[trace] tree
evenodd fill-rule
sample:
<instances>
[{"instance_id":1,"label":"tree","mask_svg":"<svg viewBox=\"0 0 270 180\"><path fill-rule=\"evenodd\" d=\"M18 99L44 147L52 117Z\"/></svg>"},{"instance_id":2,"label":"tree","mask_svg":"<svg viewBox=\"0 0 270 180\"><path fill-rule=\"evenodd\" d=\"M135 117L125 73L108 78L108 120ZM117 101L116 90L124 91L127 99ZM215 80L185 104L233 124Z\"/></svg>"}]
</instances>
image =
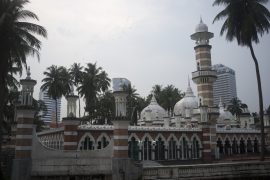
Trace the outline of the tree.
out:
<instances>
[{"instance_id":1,"label":"tree","mask_svg":"<svg viewBox=\"0 0 270 180\"><path fill-rule=\"evenodd\" d=\"M26 22L27 19L33 19L38 20L37 15L30 11L24 9L24 7L28 2L28 0L1 0L0 3L0 93L2 97L6 97L8 92L6 91L8 71L14 65L22 69L23 65L26 65L26 57L29 55L37 55L39 58L39 51L41 47L41 42L33 35L36 34L45 37L47 36L47 32L43 27L33 23ZM2 126L3 118L3 112L5 104L5 99L0 97L0 126ZM1 153L2 132L0 128L0 151Z\"/></svg>"},{"instance_id":2,"label":"tree","mask_svg":"<svg viewBox=\"0 0 270 180\"><path fill-rule=\"evenodd\" d=\"M240 120L240 116L242 112L241 106L242 106L241 100L240 100L236 97L235 97L231 99L230 104L228 107L228 110L234 115L235 115L238 121Z\"/></svg>"},{"instance_id":3,"label":"tree","mask_svg":"<svg viewBox=\"0 0 270 180\"><path fill-rule=\"evenodd\" d=\"M157 101L164 109L169 110L173 110L174 105L181 99L184 97L184 94L177 88L172 85L168 85L165 87L164 88L160 85L156 85L152 87L152 94L149 94L147 98L147 102L149 103L152 97L152 95L153 93L154 94L157 100Z\"/></svg>"},{"instance_id":4,"label":"tree","mask_svg":"<svg viewBox=\"0 0 270 180\"><path fill-rule=\"evenodd\" d=\"M250 50L255 66L258 87L259 103L259 110L261 126L261 144L262 148L261 153L261 160L264 160L265 152L265 136L264 131L263 108L263 100L260 74L258 62L253 49L253 43L259 43L259 35L261 36L265 33L269 33L270 23L270 13L267 8L262 5L265 4L269 1L267 0L215 0L212 6L219 5L226 5L225 9L218 13L212 22L215 22L224 18L225 18L225 21L221 28L220 34L222 35L226 32L226 39L229 41L237 40L238 45L243 46L247 46Z\"/></svg>"},{"instance_id":5,"label":"tree","mask_svg":"<svg viewBox=\"0 0 270 180\"><path fill-rule=\"evenodd\" d=\"M137 124L137 113L141 111L139 102L140 104L141 99L136 91L138 90L133 86L132 88L131 84L128 84L123 86L123 90L127 92L127 95L128 93L126 100L127 98L127 117L130 118L131 122L131 124Z\"/></svg>"},{"instance_id":6,"label":"tree","mask_svg":"<svg viewBox=\"0 0 270 180\"><path fill-rule=\"evenodd\" d=\"M71 77L73 81L73 84L76 86L77 90L79 85L82 81L82 75L83 75L82 71L83 67L79 64L81 63L74 63L69 70ZM80 95L79 98L79 117L81 117L80 108ZM79 93L78 94L79 96Z\"/></svg>"},{"instance_id":7,"label":"tree","mask_svg":"<svg viewBox=\"0 0 270 180\"><path fill-rule=\"evenodd\" d=\"M84 97L86 102L86 106L85 109L89 114L89 116L90 120L94 119L96 115L97 109L96 110L98 100L97 98L100 93L106 91L110 85L110 79L109 79L107 74L101 67L97 67L96 63L92 64L93 63L88 63L86 68L85 68L82 76L82 80L78 88L80 95Z\"/></svg>"},{"instance_id":8,"label":"tree","mask_svg":"<svg viewBox=\"0 0 270 180\"><path fill-rule=\"evenodd\" d=\"M269 122L270 120L270 104L266 110L266 112L268 116Z\"/></svg>"},{"instance_id":9,"label":"tree","mask_svg":"<svg viewBox=\"0 0 270 180\"><path fill-rule=\"evenodd\" d=\"M107 119L107 124L111 124L112 117L114 117L115 103L113 93L110 91L108 90L103 93L99 95L98 96L98 102L96 107L97 109L97 116L98 124L104 124Z\"/></svg>"},{"instance_id":10,"label":"tree","mask_svg":"<svg viewBox=\"0 0 270 180\"><path fill-rule=\"evenodd\" d=\"M33 124L36 125L36 131L39 132L43 130L44 129L43 125L44 127L44 122L40 119L41 117L47 114L47 107L44 101L40 100L37 100L33 98L33 107L35 111L34 119Z\"/></svg>"},{"instance_id":11,"label":"tree","mask_svg":"<svg viewBox=\"0 0 270 180\"><path fill-rule=\"evenodd\" d=\"M42 80L43 83L41 87L42 90L47 92L50 97L55 100L55 104L56 120L57 128L58 126L58 118L57 113L58 115L58 111L57 104L58 106L57 100L63 96L64 94L64 96L69 94L71 90L72 82L68 72L67 69L62 66L58 67L54 65L51 66L46 69L48 70L43 73L46 77Z\"/></svg>"}]
</instances>

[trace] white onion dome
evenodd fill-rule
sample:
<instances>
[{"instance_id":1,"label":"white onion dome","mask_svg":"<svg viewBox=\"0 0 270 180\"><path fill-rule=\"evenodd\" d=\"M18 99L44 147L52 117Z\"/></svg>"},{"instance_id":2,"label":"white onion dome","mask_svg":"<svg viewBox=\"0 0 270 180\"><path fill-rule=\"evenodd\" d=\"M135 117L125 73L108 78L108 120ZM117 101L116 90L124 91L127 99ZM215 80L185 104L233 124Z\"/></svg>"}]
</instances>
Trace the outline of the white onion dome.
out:
<instances>
[{"instance_id":1,"label":"white onion dome","mask_svg":"<svg viewBox=\"0 0 270 180\"><path fill-rule=\"evenodd\" d=\"M200 19L200 23L196 26L195 30L196 34L198 32L208 32L208 26L207 25L203 23L202 18Z\"/></svg>"},{"instance_id":2,"label":"white onion dome","mask_svg":"<svg viewBox=\"0 0 270 180\"><path fill-rule=\"evenodd\" d=\"M154 125L155 123L155 121L160 122L162 121L163 123L163 118L166 117L166 111L157 103L156 99L153 94L151 101L149 105L142 110L141 115L141 121L148 122L153 122Z\"/></svg>"},{"instance_id":3,"label":"white onion dome","mask_svg":"<svg viewBox=\"0 0 270 180\"><path fill-rule=\"evenodd\" d=\"M225 109L223 103L221 99L220 98L219 107L219 112L220 114L218 118L218 122L222 123L227 120L228 121L233 120L234 117L233 116L231 112Z\"/></svg>"},{"instance_id":4,"label":"white onion dome","mask_svg":"<svg viewBox=\"0 0 270 180\"><path fill-rule=\"evenodd\" d=\"M198 103L197 99L194 94L190 86L190 83L188 83L188 87L185 93L185 96L179 101L175 104L174 109L174 114L177 115L183 115L181 116L185 115L185 110L188 109L194 109L198 108Z\"/></svg>"}]
</instances>

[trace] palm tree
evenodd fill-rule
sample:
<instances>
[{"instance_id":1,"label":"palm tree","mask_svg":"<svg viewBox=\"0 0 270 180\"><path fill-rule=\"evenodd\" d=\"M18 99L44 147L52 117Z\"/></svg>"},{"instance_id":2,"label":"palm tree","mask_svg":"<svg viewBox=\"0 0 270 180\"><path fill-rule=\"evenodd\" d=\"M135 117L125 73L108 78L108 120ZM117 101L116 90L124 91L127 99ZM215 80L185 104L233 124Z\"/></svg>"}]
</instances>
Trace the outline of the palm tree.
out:
<instances>
[{"instance_id":1,"label":"palm tree","mask_svg":"<svg viewBox=\"0 0 270 180\"><path fill-rule=\"evenodd\" d=\"M76 86L77 90L79 85L82 81L82 74L83 76L82 69L83 67L79 64L81 63L74 63L69 70L71 77L73 81L73 84ZM80 96L79 99L79 117L81 117L80 108ZM79 93L78 94L79 96Z\"/></svg>"},{"instance_id":2,"label":"palm tree","mask_svg":"<svg viewBox=\"0 0 270 180\"><path fill-rule=\"evenodd\" d=\"M152 87L152 90L150 95L148 95L147 100L147 102L151 102L150 101L152 97L152 94L154 94L156 98L158 103L165 109L168 110L172 110L174 106L176 103L177 102L184 97L184 95L179 89L172 85L168 85L165 87L164 88L160 85L156 85Z\"/></svg>"},{"instance_id":3,"label":"palm tree","mask_svg":"<svg viewBox=\"0 0 270 180\"><path fill-rule=\"evenodd\" d=\"M47 36L47 32L43 27L33 23L28 22L24 21L28 19L33 19L38 20L37 15L30 11L24 9L24 7L28 2L28 0L1 0L0 3L0 92L1 96L6 97L7 93L6 88L7 82L8 70L14 65L22 69L22 65L26 65L26 57L29 55L37 55L39 58L39 51L41 47L41 42L33 35L36 34L45 37ZM3 112L5 104L5 99L0 97L0 127L2 127L3 117ZM0 142L2 141L2 132L0 128ZM1 149L1 143L0 144L0 153L2 148Z\"/></svg>"},{"instance_id":4,"label":"palm tree","mask_svg":"<svg viewBox=\"0 0 270 180\"><path fill-rule=\"evenodd\" d=\"M96 63L92 64L93 63L88 63L86 68L85 68L82 76L82 80L79 87L78 88L80 95L84 97L86 101L86 105L85 109L89 114L90 119L92 120L96 115L96 108L98 99L97 98L98 94L99 94L106 91L110 85L110 80L108 77L107 72L103 71L101 67L97 67Z\"/></svg>"},{"instance_id":5,"label":"palm tree","mask_svg":"<svg viewBox=\"0 0 270 180\"><path fill-rule=\"evenodd\" d=\"M228 107L228 110L234 115L235 115L238 121L240 120L240 114L242 113L241 104L242 106L241 100L240 100L236 97L235 97L231 99L230 104Z\"/></svg>"},{"instance_id":6,"label":"palm tree","mask_svg":"<svg viewBox=\"0 0 270 180\"><path fill-rule=\"evenodd\" d=\"M55 106L56 120L56 124L58 128L58 118L57 113L58 115L58 109L57 107L58 103L57 103L59 98L60 98L64 95L68 95L66 94L70 93L72 84L71 79L67 70L63 67L62 66L58 67L54 65L51 66L46 69L48 70L43 73L46 77L41 81L45 83L41 86L41 88L43 91L47 90L48 95L53 99L55 100Z\"/></svg>"},{"instance_id":7,"label":"palm tree","mask_svg":"<svg viewBox=\"0 0 270 180\"><path fill-rule=\"evenodd\" d=\"M127 117L131 119L131 123L134 124L136 124L137 120L137 115L139 103L138 105L139 94L135 91L137 91L134 86L132 88L131 84L126 85L125 83L122 88L123 88L123 90L127 92L127 95L128 93L126 100L127 98Z\"/></svg>"},{"instance_id":8,"label":"palm tree","mask_svg":"<svg viewBox=\"0 0 270 180\"><path fill-rule=\"evenodd\" d=\"M259 101L259 105L261 128L261 144L262 148L261 153L261 160L264 160L265 152L265 136L264 131L263 108L263 102L260 73L258 62L253 49L253 43L259 43L259 35L262 36L265 32L268 33L270 26L269 19L270 21L270 13L267 8L262 5L265 4L269 1L267 0L215 0L212 6L219 5L226 5L225 9L218 13L212 22L215 22L221 19L225 18L225 21L221 29L220 33L222 36L225 32L227 41L232 41L236 38L238 45L243 46L247 46L250 50L253 60L255 64L256 74L258 87Z\"/></svg>"}]
</instances>

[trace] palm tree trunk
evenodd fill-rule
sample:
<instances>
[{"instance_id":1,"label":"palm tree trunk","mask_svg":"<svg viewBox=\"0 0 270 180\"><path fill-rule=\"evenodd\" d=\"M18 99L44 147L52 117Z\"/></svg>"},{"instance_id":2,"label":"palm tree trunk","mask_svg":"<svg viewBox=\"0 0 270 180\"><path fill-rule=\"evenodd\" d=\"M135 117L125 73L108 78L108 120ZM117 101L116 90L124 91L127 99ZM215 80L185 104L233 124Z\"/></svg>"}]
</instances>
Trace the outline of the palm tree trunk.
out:
<instances>
[{"instance_id":1,"label":"palm tree trunk","mask_svg":"<svg viewBox=\"0 0 270 180\"><path fill-rule=\"evenodd\" d=\"M80 96L78 94L79 100L78 98L79 102L79 119L81 117L80 106Z\"/></svg>"},{"instance_id":2,"label":"palm tree trunk","mask_svg":"<svg viewBox=\"0 0 270 180\"><path fill-rule=\"evenodd\" d=\"M0 53L1 55L5 54L0 61L0 95L2 96L0 99L0 164L2 164L2 159L3 159L1 155L2 155L2 149L3 133L2 129L3 125L4 116L5 98L3 97L6 97L6 88L5 90L6 84L6 79L8 72L8 68L7 70L8 64L8 57L6 57L6 53L4 53L5 51L3 47L0 47ZM2 168L0 165L0 179L2 175Z\"/></svg>"},{"instance_id":3,"label":"palm tree trunk","mask_svg":"<svg viewBox=\"0 0 270 180\"><path fill-rule=\"evenodd\" d=\"M57 104L58 106L57 99L55 99L55 104L56 108L55 106L56 112L56 126L58 129L58 109Z\"/></svg>"},{"instance_id":4,"label":"palm tree trunk","mask_svg":"<svg viewBox=\"0 0 270 180\"><path fill-rule=\"evenodd\" d=\"M259 67L257 59L254 53L253 46L252 48L252 43L250 43L249 46L253 60L254 60L256 72L258 88L259 100L259 113L261 128L261 158L260 156L261 161L264 161L265 157L265 138L264 127L263 110L263 98L262 94L261 81Z\"/></svg>"}]
</instances>

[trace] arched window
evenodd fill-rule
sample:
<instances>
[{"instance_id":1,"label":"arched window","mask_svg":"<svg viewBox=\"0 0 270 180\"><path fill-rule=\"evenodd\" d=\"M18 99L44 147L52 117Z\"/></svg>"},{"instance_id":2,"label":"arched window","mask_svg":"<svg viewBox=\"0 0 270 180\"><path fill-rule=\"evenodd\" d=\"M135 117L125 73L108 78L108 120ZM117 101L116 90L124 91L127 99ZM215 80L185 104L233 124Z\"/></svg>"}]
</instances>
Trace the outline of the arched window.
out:
<instances>
[{"instance_id":1,"label":"arched window","mask_svg":"<svg viewBox=\"0 0 270 180\"><path fill-rule=\"evenodd\" d=\"M109 139L104 135L102 135L101 138L99 136L97 143L97 149L105 148L109 143Z\"/></svg>"},{"instance_id":2,"label":"arched window","mask_svg":"<svg viewBox=\"0 0 270 180\"><path fill-rule=\"evenodd\" d=\"M238 154L238 147L236 138L233 139L232 148L232 153L234 154Z\"/></svg>"},{"instance_id":3,"label":"arched window","mask_svg":"<svg viewBox=\"0 0 270 180\"><path fill-rule=\"evenodd\" d=\"M258 153L259 151L258 145L258 141L256 137L255 136L254 143L254 153Z\"/></svg>"},{"instance_id":4,"label":"arched window","mask_svg":"<svg viewBox=\"0 0 270 180\"><path fill-rule=\"evenodd\" d=\"M224 146L225 154L228 155L230 154L230 150L231 148L230 142L228 138L226 138L225 143L225 148Z\"/></svg>"},{"instance_id":5,"label":"arched window","mask_svg":"<svg viewBox=\"0 0 270 180\"><path fill-rule=\"evenodd\" d=\"M182 144L181 142L182 146L182 151L183 155L182 153L183 157L182 155L183 159L188 159L189 157L189 150L188 143L185 137L182 138Z\"/></svg>"},{"instance_id":6,"label":"arched window","mask_svg":"<svg viewBox=\"0 0 270 180\"><path fill-rule=\"evenodd\" d=\"M135 160L136 160L140 159L138 157L139 150L138 141L135 141L137 140L133 137L132 136L131 141L128 142L128 147L129 145L128 152L129 157Z\"/></svg>"},{"instance_id":7,"label":"arched window","mask_svg":"<svg viewBox=\"0 0 270 180\"><path fill-rule=\"evenodd\" d=\"M252 143L250 138L248 138L247 143L247 151L248 153L252 153L253 151Z\"/></svg>"},{"instance_id":8,"label":"arched window","mask_svg":"<svg viewBox=\"0 0 270 180\"><path fill-rule=\"evenodd\" d=\"M159 137L157 143L156 141L155 152L155 160L164 160L165 158L165 148L164 141L162 141L161 137Z\"/></svg>"},{"instance_id":9,"label":"arched window","mask_svg":"<svg viewBox=\"0 0 270 180\"><path fill-rule=\"evenodd\" d=\"M219 149L219 153L222 154L223 154L223 144L220 138L219 139L218 137L217 146Z\"/></svg>"},{"instance_id":10,"label":"arched window","mask_svg":"<svg viewBox=\"0 0 270 180\"><path fill-rule=\"evenodd\" d=\"M89 135L88 137L87 135L81 143L80 150L93 150L94 148L93 144L95 143L90 139Z\"/></svg>"},{"instance_id":11,"label":"arched window","mask_svg":"<svg viewBox=\"0 0 270 180\"><path fill-rule=\"evenodd\" d=\"M243 139L244 138L241 138L240 143L240 154L244 154L245 152L245 147L246 149L245 144L245 143Z\"/></svg>"},{"instance_id":12,"label":"arched window","mask_svg":"<svg viewBox=\"0 0 270 180\"><path fill-rule=\"evenodd\" d=\"M193 159L197 159L200 158L200 149L199 142L195 136L192 141L192 149L191 147L192 151L192 157Z\"/></svg>"},{"instance_id":13,"label":"arched window","mask_svg":"<svg viewBox=\"0 0 270 180\"><path fill-rule=\"evenodd\" d=\"M168 153L169 157L167 158L172 159L177 159L177 156L176 153L177 155L176 150L177 150L176 146L176 142L173 138L172 136L169 141Z\"/></svg>"},{"instance_id":14,"label":"arched window","mask_svg":"<svg viewBox=\"0 0 270 180\"><path fill-rule=\"evenodd\" d=\"M143 159L146 160L151 160L152 159L151 156L152 147L151 146L151 140L150 142L147 136L144 140L143 147Z\"/></svg>"}]
</instances>

